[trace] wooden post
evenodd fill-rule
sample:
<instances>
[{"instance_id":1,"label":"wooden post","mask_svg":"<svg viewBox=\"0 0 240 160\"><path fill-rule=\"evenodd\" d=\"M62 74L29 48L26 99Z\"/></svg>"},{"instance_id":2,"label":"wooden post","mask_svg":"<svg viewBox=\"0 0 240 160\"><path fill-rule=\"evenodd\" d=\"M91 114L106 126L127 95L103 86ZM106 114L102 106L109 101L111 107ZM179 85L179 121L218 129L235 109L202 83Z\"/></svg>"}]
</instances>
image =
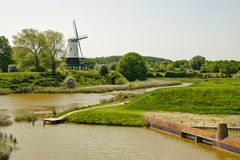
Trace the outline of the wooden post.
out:
<instances>
[{"instance_id":1,"label":"wooden post","mask_svg":"<svg viewBox=\"0 0 240 160\"><path fill-rule=\"evenodd\" d=\"M181 138L186 138L186 133L184 132L179 133L181 134Z\"/></svg>"},{"instance_id":2,"label":"wooden post","mask_svg":"<svg viewBox=\"0 0 240 160\"><path fill-rule=\"evenodd\" d=\"M225 138L228 137L228 131L227 124L225 123L219 123L218 126L216 138L216 141L221 141Z\"/></svg>"},{"instance_id":3,"label":"wooden post","mask_svg":"<svg viewBox=\"0 0 240 160\"><path fill-rule=\"evenodd\" d=\"M202 138L196 135L195 140L195 142L202 142Z\"/></svg>"}]
</instances>

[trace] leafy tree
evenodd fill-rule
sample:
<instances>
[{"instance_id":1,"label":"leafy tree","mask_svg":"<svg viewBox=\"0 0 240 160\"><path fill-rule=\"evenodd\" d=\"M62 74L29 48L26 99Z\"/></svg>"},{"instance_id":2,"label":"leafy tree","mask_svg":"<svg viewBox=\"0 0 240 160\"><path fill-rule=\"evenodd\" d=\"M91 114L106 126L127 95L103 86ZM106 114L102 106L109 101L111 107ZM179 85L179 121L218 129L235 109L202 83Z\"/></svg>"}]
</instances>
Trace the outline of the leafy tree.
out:
<instances>
[{"instance_id":1,"label":"leafy tree","mask_svg":"<svg viewBox=\"0 0 240 160\"><path fill-rule=\"evenodd\" d=\"M137 79L139 80L143 80L146 79L147 75L147 69L146 64L141 55L137 54L139 53L130 52L123 56L118 64L117 69L118 71L130 81L133 81Z\"/></svg>"},{"instance_id":2,"label":"leafy tree","mask_svg":"<svg viewBox=\"0 0 240 160\"><path fill-rule=\"evenodd\" d=\"M49 55L50 59L50 63L52 71L55 72L58 64L57 61L58 63L57 59L60 58L60 53L63 53L64 41L64 39L63 34L55 31L49 30L48 30L44 32L45 44L45 48L44 48L47 55Z\"/></svg>"},{"instance_id":3,"label":"leafy tree","mask_svg":"<svg viewBox=\"0 0 240 160\"><path fill-rule=\"evenodd\" d=\"M85 66L90 69L94 69L95 63L92 59L88 58L83 58L85 59L81 59L81 63Z\"/></svg>"},{"instance_id":4,"label":"leafy tree","mask_svg":"<svg viewBox=\"0 0 240 160\"><path fill-rule=\"evenodd\" d=\"M175 61L173 65L175 69L176 68L181 68L179 67L184 66L185 68L186 64L190 63L186 60L178 60L176 61Z\"/></svg>"},{"instance_id":5,"label":"leafy tree","mask_svg":"<svg viewBox=\"0 0 240 160\"><path fill-rule=\"evenodd\" d=\"M109 64L109 66L110 70L116 70L118 62L113 62Z\"/></svg>"},{"instance_id":6,"label":"leafy tree","mask_svg":"<svg viewBox=\"0 0 240 160\"><path fill-rule=\"evenodd\" d=\"M109 71L107 65L102 65L99 71L100 75L105 76L107 75Z\"/></svg>"},{"instance_id":7,"label":"leafy tree","mask_svg":"<svg viewBox=\"0 0 240 160\"><path fill-rule=\"evenodd\" d=\"M213 73L218 73L219 71L219 69L216 63L217 62L211 61L207 61L207 59L201 67L201 72L206 73L210 73L208 72Z\"/></svg>"},{"instance_id":8,"label":"leafy tree","mask_svg":"<svg viewBox=\"0 0 240 160\"><path fill-rule=\"evenodd\" d=\"M28 69L33 66L34 66L34 59L33 55L28 49L21 47L13 47L13 59L16 64L16 66L18 69L20 71Z\"/></svg>"},{"instance_id":9,"label":"leafy tree","mask_svg":"<svg viewBox=\"0 0 240 160\"><path fill-rule=\"evenodd\" d=\"M36 68L37 71L41 71L42 69L40 65L40 56L44 49L45 43L46 43L45 41L44 34L34 29L23 29L21 32L14 36L13 37L13 42L16 47L21 47L27 50L28 50L28 52L32 54L34 59L34 64Z\"/></svg>"},{"instance_id":10,"label":"leafy tree","mask_svg":"<svg viewBox=\"0 0 240 160\"><path fill-rule=\"evenodd\" d=\"M189 62L189 66L195 70L200 70L201 67L204 63L205 59L206 58L198 55L193 57L192 58Z\"/></svg>"},{"instance_id":11,"label":"leafy tree","mask_svg":"<svg viewBox=\"0 0 240 160\"><path fill-rule=\"evenodd\" d=\"M3 72L7 72L8 70L9 63L10 65L12 62L12 57L11 52L12 54L11 46L9 44L8 39L3 36L0 36L0 68Z\"/></svg>"},{"instance_id":12,"label":"leafy tree","mask_svg":"<svg viewBox=\"0 0 240 160\"><path fill-rule=\"evenodd\" d=\"M238 72L239 71L238 68L239 70L238 66L238 62L236 61L230 60L232 61L225 60L223 61L218 61L217 64L218 67L220 72L226 74L234 74Z\"/></svg>"}]
</instances>

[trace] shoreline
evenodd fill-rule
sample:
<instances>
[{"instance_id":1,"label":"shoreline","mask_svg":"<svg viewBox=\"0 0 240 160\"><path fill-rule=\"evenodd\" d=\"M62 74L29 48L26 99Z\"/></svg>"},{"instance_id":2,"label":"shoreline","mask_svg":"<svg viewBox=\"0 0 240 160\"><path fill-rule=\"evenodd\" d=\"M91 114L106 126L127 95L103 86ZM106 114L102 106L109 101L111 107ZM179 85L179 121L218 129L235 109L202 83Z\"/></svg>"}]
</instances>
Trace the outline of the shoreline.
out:
<instances>
[{"instance_id":1,"label":"shoreline","mask_svg":"<svg viewBox=\"0 0 240 160\"><path fill-rule=\"evenodd\" d=\"M33 90L30 92L20 92L22 93L15 92L11 90L3 88L0 88L0 90L4 91L2 95L0 91L0 96L15 94L65 94L84 93L84 94L91 93L104 93L116 91L129 91L141 89L151 88L160 87L177 86L182 84L185 83L180 81L160 80L147 80L145 81L137 81L126 84L120 85L108 85L106 84L89 86L79 87L73 88L75 89L70 89L58 87L43 87L37 88Z\"/></svg>"}]
</instances>

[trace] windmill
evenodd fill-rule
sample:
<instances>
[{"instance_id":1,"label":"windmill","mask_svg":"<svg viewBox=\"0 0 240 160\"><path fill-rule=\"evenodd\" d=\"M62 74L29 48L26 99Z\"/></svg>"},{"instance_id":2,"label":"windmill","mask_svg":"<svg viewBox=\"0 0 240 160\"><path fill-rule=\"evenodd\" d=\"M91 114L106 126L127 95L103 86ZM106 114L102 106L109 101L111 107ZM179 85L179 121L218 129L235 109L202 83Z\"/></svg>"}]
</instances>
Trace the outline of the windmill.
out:
<instances>
[{"instance_id":1,"label":"windmill","mask_svg":"<svg viewBox=\"0 0 240 160\"><path fill-rule=\"evenodd\" d=\"M80 62L80 59L84 58L80 43L81 40L88 38L88 36L87 35L79 36L78 34L76 24L74 19L73 24L73 30L76 36L68 39L68 43L66 51L66 54L65 59L66 57L68 67L74 68L78 68L80 69L84 67ZM80 56L81 54L81 58Z\"/></svg>"}]
</instances>

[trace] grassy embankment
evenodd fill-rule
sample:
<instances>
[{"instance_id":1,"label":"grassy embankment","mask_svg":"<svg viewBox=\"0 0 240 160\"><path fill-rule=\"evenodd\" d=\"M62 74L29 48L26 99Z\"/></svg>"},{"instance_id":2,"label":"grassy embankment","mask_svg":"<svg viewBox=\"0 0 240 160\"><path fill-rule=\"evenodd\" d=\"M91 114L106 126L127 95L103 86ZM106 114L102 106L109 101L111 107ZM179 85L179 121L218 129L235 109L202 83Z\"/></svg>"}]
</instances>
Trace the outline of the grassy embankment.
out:
<instances>
[{"instance_id":1,"label":"grassy embankment","mask_svg":"<svg viewBox=\"0 0 240 160\"><path fill-rule=\"evenodd\" d=\"M39 73L35 72L27 72L5 73L0 73L0 95L3 95L11 93L99 93L120 90L136 89L143 88L154 87L168 85L175 85L180 84L179 82L157 81L148 81L142 82L138 81L122 85L109 85L109 82L107 78L100 75L97 71L93 70L89 71L78 70L69 70L65 72L52 73L48 72ZM68 75L75 77L77 84L76 88L72 89L68 89L61 84Z\"/></svg>"},{"instance_id":2,"label":"grassy embankment","mask_svg":"<svg viewBox=\"0 0 240 160\"><path fill-rule=\"evenodd\" d=\"M159 90L136 97L131 100L128 104L121 106L107 107L109 108L96 109L89 111L76 113L69 116L67 120L70 122L92 124L114 125L135 126L142 126L146 125L142 118L141 114L148 112L161 112L159 111L178 112L196 113L205 114L240 114L240 79L209 79L207 80L194 80L195 84L191 86L187 87L179 88L172 88Z\"/></svg>"},{"instance_id":3,"label":"grassy embankment","mask_svg":"<svg viewBox=\"0 0 240 160\"><path fill-rule=\"evenodd\" d=\"M65 78L69 75L75 77L77 84L77 88L85 86L90 86L94 85L107 84L107 82L105 78L101 76L100 75L97 71L91 70L93 71L72 70L68 70L64 72L50 73L52 72L27 72L5 73L0 73L0 95L2 95L12 93L32 93L30 92L37 93L41 92L48 93L70 92L72 91L72 90L65 88L62 84Z\"/></svg>"}]
</instances>

